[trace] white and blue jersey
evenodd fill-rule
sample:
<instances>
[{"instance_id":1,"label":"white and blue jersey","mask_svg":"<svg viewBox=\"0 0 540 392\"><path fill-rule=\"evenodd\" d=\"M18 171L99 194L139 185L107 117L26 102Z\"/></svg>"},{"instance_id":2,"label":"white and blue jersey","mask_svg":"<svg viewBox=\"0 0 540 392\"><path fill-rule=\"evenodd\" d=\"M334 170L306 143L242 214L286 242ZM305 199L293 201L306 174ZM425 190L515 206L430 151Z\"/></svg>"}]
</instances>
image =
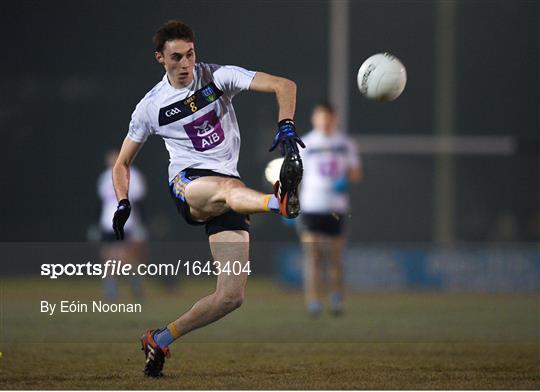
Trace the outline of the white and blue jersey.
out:
<instances>
[{"instance_id":1,"label":"white and blue jersey","mask_svg":"<svg viewBox=\"0 0 540 392\"><path fill-rule=\"evenodd\" d=\"M314 129L302 138L307 148L300 150L304 171L300 191L300 202L303 213L328 214L332 213L345 214L349 209L349 197L347 193L336 190L335 186L337 181L347 177L349 170L360 167L361 163L355 143L351 139L341 132L337 132L327 135L321 131Z\"/></svg>"},{"instance_id":2,"label":"white and blue jersey","mask_svg":"<svg viewBox=\"0 0 540 392\"><path fill-rule=\"evenodd\" d=\"M237 165L240 148L240 134L238 124L232 102L233 97L241 91L248 89L256 73L236 66L222 66L213 64L197 63L194 68L194 81L188 86L178 90L169 83L167 75L140 101L132 115L127 137L135 142L144 143L149 135L158 135L162 137L170 156L169 171L169 183L181 171L188 168L206 169L228 175L238 176Z\"/></svg>"}]
</instances>

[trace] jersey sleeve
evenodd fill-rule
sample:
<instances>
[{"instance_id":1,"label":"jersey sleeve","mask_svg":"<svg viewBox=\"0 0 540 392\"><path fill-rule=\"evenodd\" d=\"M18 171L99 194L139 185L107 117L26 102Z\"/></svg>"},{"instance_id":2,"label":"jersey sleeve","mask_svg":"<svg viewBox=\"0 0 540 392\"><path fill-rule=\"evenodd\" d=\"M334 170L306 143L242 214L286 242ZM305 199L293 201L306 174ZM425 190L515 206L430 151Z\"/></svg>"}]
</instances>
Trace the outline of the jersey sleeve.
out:
<instances>
[{"instance_id":1,"label":"jersey sleeve","mask_svg":"<svg viewBox=\"0 0 540 392\"><path fill-rule=\"evenodd\" d=\"M215 71L213 75L216 86L225 93L232 97L242 91L248 89L256 73L256 72L247 70L241 67L235 66L222 66Z\"/></svg>"},{"instance_id":2,"label":"jersey sleeve","mask_svg":"<svg viewBox=\"0 0 540 392\"><path fill-rule=\"evenodd\" d=\"M361 157L356 144L352 139L348 138L347 145L347 165L349 169L361 168L362 166L362 162Z\"/></svg>"},{"instance_id":3,"label":"jersey sleeve","mask_svg":"<svg viewBox=\"0 0 540 392\"><path fill-rule=\"evenodd\" d=\"M147 110L147 104L143 99L136 107L132 115L129 125L127 137L134 141L138 143L144 143L147 139L151 132L150 122L148 117Z\"/></svg>"}]
</instances>

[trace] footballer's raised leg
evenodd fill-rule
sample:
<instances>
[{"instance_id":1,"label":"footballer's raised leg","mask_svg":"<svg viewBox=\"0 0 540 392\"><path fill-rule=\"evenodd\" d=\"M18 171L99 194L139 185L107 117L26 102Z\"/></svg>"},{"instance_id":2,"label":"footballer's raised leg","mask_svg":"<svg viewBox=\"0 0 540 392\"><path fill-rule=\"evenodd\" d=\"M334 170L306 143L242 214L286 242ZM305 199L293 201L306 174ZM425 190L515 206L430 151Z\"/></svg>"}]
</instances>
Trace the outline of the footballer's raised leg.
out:
<instances>
[{"instance_id":1,"label":"footballer's raised leg","mask_svg":"<svg viewBox=\"0 0 540 392\"><path fill-rule=\"evenodd\" d=\"M240 179L212 176L198 178L185 185L185 198L188 205L191 217L196 220L202 222L225 213L231 210L243 214L247 214L260 213L279 210L278 200L272 201L272 196L246 187Z\"/></svg>"}]
</instances>

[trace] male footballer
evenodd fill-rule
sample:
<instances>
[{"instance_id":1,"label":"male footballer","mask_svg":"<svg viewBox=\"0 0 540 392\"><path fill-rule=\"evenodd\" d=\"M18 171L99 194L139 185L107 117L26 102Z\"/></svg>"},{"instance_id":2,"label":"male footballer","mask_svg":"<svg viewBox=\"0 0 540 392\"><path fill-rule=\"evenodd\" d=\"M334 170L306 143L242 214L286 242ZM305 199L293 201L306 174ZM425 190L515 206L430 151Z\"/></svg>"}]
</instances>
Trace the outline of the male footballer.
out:
<instances>
[{"instance_id":1,"label":"male footballer","mask_svg":"<svg viewBox=\"0 0 540 392\"><path fill-rule=\"evenodd\" d=\"M105 161L107 168L99 175L97 186L98 195L102 205L99 224L101 231L101 239L100 252L102 260L109 260L120 259L136 265L143 262L146 248L147 231L141 217L136 208L124 227L124 242L116 241L116 235L110 223L111 217L117 209L117 203L112 178L112 170L118 158L119 150L115 149L106 152ZM137 205L141 205L146 193L146 182L142 173L133 166L130 169L130 199ZM114 276L108 276L103 282L105 299L109 301L116 301L118 294L118 279ZM143 295L141 276L134 275L127 278L133 294L137 299L142 299Z\"/></svg>"},{"instance_id":2,"label":"male footballer","mask_svg":"<svg viewBox=\"0 0 540 392\"><path fill-rule=\"evenodd\" d=\"M302 177L302 163L299 156L298 145L305 147L295 131L294 117L296 100L296 84L290 80L260 72L252 72L236 66L223 66L196 62L194 34L190 27L180 21L168 21L154 35L155 58L166 69L163 79L143 97L135 109L117 161L113 169L113 179L118 205L112 222L119 239L123 238L123 227L130 214L129 189L130 167L137 153L149 135L158 135L163 138L170 156L169 173L169 189L179 212L189 225L205 225L214 259L247 262L249 251L249 213L275 212L287 218L295 218L300 212L298 186ZM278 130L274 138L270 151L279 146L285 158L280 177L274 188L274 194L266 194L247 188L240 179L237 169L240 145L240 133L232 101L233 97L244 89L275 94L278 105ZM147 331L141 338L142 348L146 356L145 375L155 377L160 376L172 342L191 331L209 324L221 318L241 305L247 280L247 271L238 275L222 273L218 276L215 291L194 304L192 308L161 329Z\"/></svg>"},{"instance_id":3,"label":"male footballer","mask_svg":"<svg viewBox=\"0 0 540 392\"><path fill-rule=\"evenodd\" d=\"M304 165L304 178L302 182L301 195L302 213L299 228L306 255L306 262L304 270L304 283L306 302L308 313L314 317L319 315L322 309L321 301L323 264L326 255L329 259L330 295L330 310L333 315L340 315L342 311L343 286L342 255L346 240L345 225L346 216L349 211L349 198L347 194L349 185L360 181L363 176L363 170L354 141L338 130L338 119L335 109L329 103L320 103L314 107L311 120L314 129L303 137L307 144L307 148L301 152Z\"/></svg>"}]
</instances>

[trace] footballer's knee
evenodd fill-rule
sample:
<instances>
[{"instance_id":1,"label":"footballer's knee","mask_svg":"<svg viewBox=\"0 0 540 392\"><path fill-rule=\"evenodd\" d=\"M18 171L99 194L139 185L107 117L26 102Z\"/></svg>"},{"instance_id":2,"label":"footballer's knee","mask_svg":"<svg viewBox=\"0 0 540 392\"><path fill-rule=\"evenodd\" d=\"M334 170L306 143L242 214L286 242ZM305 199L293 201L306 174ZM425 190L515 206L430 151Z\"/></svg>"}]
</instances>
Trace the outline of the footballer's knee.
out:
<instances>
[{"instance_id":1,"label":"footballer's knee","mask_svg":"<svg viewBox=\"0 0 540 392\"><path fill-rule=\"evenodd\" d=\"M223 188L225 203L233 210L239 208L242 204L245 198L245 197L242 193L242 189L245 188L245 184L239 180L235 179L232 179L227 181Z\"/></svg>"},{"instance_id":2,"label":"footballer's knee","mask_svg":"<svg viewBox=\"0 0 540 392\"><path fill-rule=\"evenodd\" d=\"M243 291L228 291L224 292L217 292L217 300L220 307L225 311L230 312L240 307L244 300L244 295Z\"/></svg>"}]
</instances>

